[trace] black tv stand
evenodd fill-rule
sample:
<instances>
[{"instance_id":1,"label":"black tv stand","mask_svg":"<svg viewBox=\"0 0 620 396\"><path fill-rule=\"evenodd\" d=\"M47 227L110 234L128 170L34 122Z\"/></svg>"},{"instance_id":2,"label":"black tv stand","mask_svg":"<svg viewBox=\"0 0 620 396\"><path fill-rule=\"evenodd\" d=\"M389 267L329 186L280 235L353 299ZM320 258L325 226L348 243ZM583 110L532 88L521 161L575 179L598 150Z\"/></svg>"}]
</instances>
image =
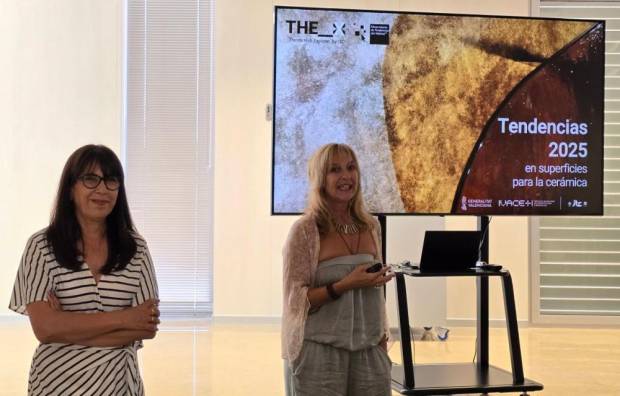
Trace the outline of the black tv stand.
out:
<instances>
[{"instance_id":1,"label":"black tv stand","mask_svg":"<svg viewBox=\"0 0 620 396\"><path fill-rule=\"evenodd\" d=\"M407 270L396 274L396 286L399 320L402 360L403 364L392 367L392 388L399 393L407 395L428 395L503 392L523 392L543 390L543 385L524 377L511 275L507 270L495 270L473 269L454 273L425 273L418 270ZM434 364L414 364L411 345L410 326L405 281L405 276L421 277L454 276L473 276L477 278L478 325L477 332L478 336L477 359L476 363ZM489 334L488 329L488 276L500 276L502 282L511 359L512 372L488 364L488 353Z\"/></svg>"}]
</instances>

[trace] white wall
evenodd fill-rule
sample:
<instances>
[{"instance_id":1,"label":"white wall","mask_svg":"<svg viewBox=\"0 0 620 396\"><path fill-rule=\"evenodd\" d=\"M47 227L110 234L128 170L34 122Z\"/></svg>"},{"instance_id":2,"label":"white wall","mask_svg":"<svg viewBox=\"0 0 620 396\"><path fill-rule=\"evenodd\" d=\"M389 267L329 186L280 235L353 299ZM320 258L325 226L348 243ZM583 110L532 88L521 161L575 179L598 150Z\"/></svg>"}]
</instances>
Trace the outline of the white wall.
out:
<instances>
[{"instance_id":1,"label":"white wall","mask_svg":"<svg viewBox=\"0 0 620 396\"><path fill-rule=\"evenodd\" d=\"M517 317L520 322L529 321L530 284L529 279L529 233L527 217L506 217L496 216L491 219L489 235L489 262L496 263L510 270L514 288ZM474 324L476 316L476 294L475 280L471 278L449 278L447 282L447 320L449 325ZM499 278L491 277L489 283L489 317L492 323L496 321L503 321L505 317L503 294ZM476 219L467 217L451 217L446 220L446 229L476 229Z\"/></svg>"},{"instance_id":2,"label":"white wall","mask_svg":"<svg viewBox=\"0 0 620 396\"><path fill-rule=\"evenodd\" d=\"M265 120L264 109L272 96L273 4L288 5L439 12L520 15L529 15L529 0L450 1L446 0L426 1L313 1L221 0L216 2L216 109L216 141L214 259L214 316L279 316L281 312L281 249L294 217L270 217L270 196L271 124ZM522 321L528 318L528 239L527 221L521 218L499 218L493 220L491 231L491 258L509 268L513 275L517 297L518 316ZM423 280L431 284L414 287L423 293L439 287L445 295L440 304L418 301L417 305L426 305L426 312L419 308L417 319L421 316L433 317L434 308L449 319L475 319L475 289L470 281L446 280ZM421 242L421 228L442 228L443 219L395 218L388 221L388 261L407 257L419 259L419 242L415 242L416 236ZM501 297L492 281L490 318L502 317ZM475 222L467 218L448 218L445 225L450 228L475 228Z\"/></svg>"},{"instance_id":3,"label":"white wall","mask_svg":"<svg viewBox=\"0 0 620 396\"><path fill-rule=\"evenodd\" d=\"M61 170L70 153L80 146L89 143L106 144L119 154L121 142L122 88L122 41L123 13L121 1L101 0L78 1L72 0L37 1L8 0L0 3L0 116L0 183L3 191L0 198L0 315L9 313L7 308L20 257L26 241L31 234L47 225Z\"/></svg>"},{"instance_id":4,"label":"white wall","mask_svg":"<svg viewBox=\"0 0 620 396\"><path fill-rule=\"evenodd\" d=\"M65 160L74 149L89 142L106 144L119 153L121 144L122 88L122 2L118 0L57 0L53 2L9 0L0 3L0 21L4 34L0 35L0 121L0 181L4 187L0 205L0 314L7 313L6 307L23 245L30 234L47 223L60 172ZM270 192L271 127L264 117L264 106L271 101L272 51L272 0L221 0L216 2L216 148L214 252L214 315L219 316L279 316L281 311L281 249L293 217L273 217L269 215ZM514 218L495 218L491 230L491 259L509 267L514 277L519 319L528 319L527 220ZM528 0L447 1L340 1L290 1L277 4L422 11L528 15ZM430 288L445 290L445 296L436 309L425 301L415 301L428 307L417 307L418 316L446 315L447 319L474 319L474 287L466 281L446 280L412 287L424 296ZM443 218L400 218L389 220L388 259L418 258L422 229L443 227ZM492 287L491 319L502 316L501 295ZM447 228L474 228L472 219L446 219Z\"/></svg>"},{"instance_id":5,"label":"white wall","mask_svg":"<svg viewBox=\"0 0 620 396\"><path fill-rule=\"evenodd\" d=\"M271 102L272 88L273 27L273 1L221 0L216 3L216 108L216 138L214 260L214 316L279 316L281 312L282 265L281 250L290 226L295 217L270 217L271 149L271 124L265 120L264 107ZM299 5L370 8L391 8L393 1L291 1L277 3L283 5Z\"/></svg>"}]
</instances>

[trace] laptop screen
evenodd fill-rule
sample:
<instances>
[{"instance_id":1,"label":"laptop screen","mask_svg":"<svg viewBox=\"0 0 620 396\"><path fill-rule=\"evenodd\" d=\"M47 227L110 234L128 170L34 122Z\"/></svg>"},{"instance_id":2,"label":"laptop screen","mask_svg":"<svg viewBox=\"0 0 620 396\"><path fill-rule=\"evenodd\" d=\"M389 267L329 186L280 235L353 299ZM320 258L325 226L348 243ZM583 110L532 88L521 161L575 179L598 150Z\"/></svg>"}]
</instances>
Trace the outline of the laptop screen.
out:
<instances>
[{"instance_id":1,"label":"laptop screen","mask_svg":"<svg viewBox=\"0 0 620 396\"><path fill-rule=\"evenodd\" d=\"M422 256L420 262L420 271L435 272L455 272L465 270L475 266L475 264L479 257L479 249L481 237L481 231L426 231L422 251Z\"/></svg>"}]
</instances>

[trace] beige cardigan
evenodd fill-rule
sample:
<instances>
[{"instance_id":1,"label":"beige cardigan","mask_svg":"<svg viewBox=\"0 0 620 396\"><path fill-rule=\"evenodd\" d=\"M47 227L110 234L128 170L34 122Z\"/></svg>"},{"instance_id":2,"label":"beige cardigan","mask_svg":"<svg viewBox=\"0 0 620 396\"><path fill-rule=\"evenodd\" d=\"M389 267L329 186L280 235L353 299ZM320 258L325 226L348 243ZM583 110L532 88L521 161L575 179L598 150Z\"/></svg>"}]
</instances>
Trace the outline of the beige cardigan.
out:
<instances>
[{"instance_id":1,"label":"beige cardigan","mask_svg":"<svg viewBox=\"0 0 620 396\"><path fill-rule=\"evenodd\" d=\"M291 228L283 252L283 310L281 335L282 347L282 357L290 363L299 355L303 342L305 325L310 306L307 296L308 289L314 286L317 269L320 246L320 237L317 225L312 216L304 215L295 222ZM375 243L378 259L382 261L380 224L376 220L371 234ZM384 319L385 337L389 337L389 328L386 315Z\"/></svg>"}]
</instances>

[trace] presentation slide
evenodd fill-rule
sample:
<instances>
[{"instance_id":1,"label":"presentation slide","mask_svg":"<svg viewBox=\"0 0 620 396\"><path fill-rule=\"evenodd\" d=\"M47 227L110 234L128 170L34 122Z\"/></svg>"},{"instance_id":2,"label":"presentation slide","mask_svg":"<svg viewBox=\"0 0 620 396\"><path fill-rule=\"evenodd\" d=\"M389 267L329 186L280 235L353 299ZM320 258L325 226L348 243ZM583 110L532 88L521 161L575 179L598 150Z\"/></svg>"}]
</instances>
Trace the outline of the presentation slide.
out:
<instances>
[{"instance_id":1,"label":"presentation slide","mask_svg":"<svg viewBox=\"0 0 620 396\"><path fill-rule=\"evenodd\" d=\"M307 162L311 154L323 144L337 142L351 145L359 157L365 199L371 212L387 214L417 214L600 215L603 211L604 22L598 21L408 13L275 7L275 27L272 213L277 214L302 213L307 199Z\"/></svg>"}]
</instances>

